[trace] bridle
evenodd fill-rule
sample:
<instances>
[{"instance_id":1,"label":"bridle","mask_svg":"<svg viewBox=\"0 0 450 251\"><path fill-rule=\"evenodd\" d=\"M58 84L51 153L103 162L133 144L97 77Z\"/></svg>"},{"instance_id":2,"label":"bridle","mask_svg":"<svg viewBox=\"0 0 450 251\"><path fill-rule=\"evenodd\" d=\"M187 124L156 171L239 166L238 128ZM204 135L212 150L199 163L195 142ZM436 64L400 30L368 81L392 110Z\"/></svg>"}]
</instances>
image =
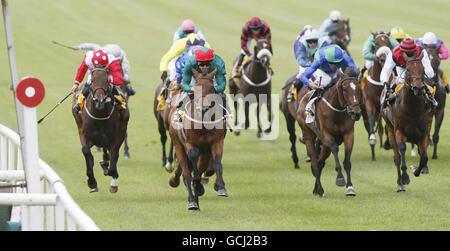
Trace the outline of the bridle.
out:
<instances>
[{"instance_id":1,"label":"bridle","mask_svg":"<svg viewBox=\"0 0 450 251\"><path fill-rule=\"evenodd\" d=\"M92 96L92 101L95 102L99 102L105 104L112 101L112 88L111 88L109 83L108 82L106 88L102 87L98 87L94 89L92 88L93 84L91 83L89 86L89 95ZM108 116L102 117L97 117L92 114L89 110L85 104L84 109L89 117L95 120L108 120L111 116L113 113L115 106L112 106L111 111ZM96 99L95 93L100 90L102 90L105 94L105 98L101 100L100 101L97 97ZM107 74L108 73L107 68L107 67L103 68L94 68L91 72L91 74L96 71L103 71Z\"/></svg>"}]
</instances>

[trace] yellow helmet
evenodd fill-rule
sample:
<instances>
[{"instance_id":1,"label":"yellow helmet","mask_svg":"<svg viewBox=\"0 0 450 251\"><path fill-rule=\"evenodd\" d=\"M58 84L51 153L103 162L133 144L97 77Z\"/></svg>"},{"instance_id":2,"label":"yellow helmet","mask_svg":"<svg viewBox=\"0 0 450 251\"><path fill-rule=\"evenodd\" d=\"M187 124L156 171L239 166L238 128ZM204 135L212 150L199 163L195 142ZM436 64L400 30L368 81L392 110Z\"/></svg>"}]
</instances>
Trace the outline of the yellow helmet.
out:
<instances>
[{"instance_id":1,"label":"yellow helmet","mask_svg":"<svg viewBox=\"0 0 450 251\"><path fill-rule=\"evenodd\" d=\"M392 28L390 32L392 37L394 37L396 39L404 39L406 36L404 31L401 27L397 26L396 26Z\"/></svg>"}]
</instances>

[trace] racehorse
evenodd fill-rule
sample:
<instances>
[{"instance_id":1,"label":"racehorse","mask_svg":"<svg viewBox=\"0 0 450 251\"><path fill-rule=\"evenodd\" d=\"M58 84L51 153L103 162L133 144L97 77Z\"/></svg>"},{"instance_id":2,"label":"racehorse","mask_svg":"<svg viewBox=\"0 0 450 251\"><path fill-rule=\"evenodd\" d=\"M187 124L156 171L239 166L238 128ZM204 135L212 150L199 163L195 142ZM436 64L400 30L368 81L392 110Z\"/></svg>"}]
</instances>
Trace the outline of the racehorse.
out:
<instances>
[{"instance_id":1,"label":"racehorse","mask_svg":"<svg viewBox=\"0 0 450 251\"><path fill-rule=\"evenodd\" d=\"M265 131L266 134L271 132L272 117L271 100L271 78L270 61L272 54L270 51L270 46L266 39L259 39L255 47L253 57L247 64L242 67L241 82L235 82L233 78L229 78L229 88L233 98L236 114L235 127L238 125L238 99L243 98L245 105L245 129L248 129L250 124L249 119L249 107L251 102L256 102L258 105L256 110L257 114L257 124L258 128L257 137L262 137L262 131L259 116L263 101L261 99L262 95L265 95L270 125ZM235 134L239 136L239 129L235 128ZM253 94L254 96L248 95Z\"/></svg>"},{"instance_id":2,"label":"racehorse","mask_svg":"<svg viewBox=\"0 0 450 251\"><path fill-rule=\"evenodd\" d=\"M360 119L361 113L362 92L358 77L359 73L349 66L344 73L338 71L339 78L335 84L331 84L324 90L322 98L316 103L315 122L311 123L306 123L305 107L314 91L307 92L307 88L303 88L300 95L302 96L297 113L297 120L302 130L308 154L311 158L311 166L313 174L315 178L315 185L313 193L325 198L325 194L320 179L321 173L327 159L331 152L335 158L336 170L338 174L336 180L336 185L347 187L346 196L355 196L356 194L351 181L351 156L354 140L354 122ZM339 146L343 141L345 148L345 158L343 163L347 176L347 184L342 173L338 155ZM323 147L316 147L321 143Z\"/></svg>"},{"instance_id":3,"label":"racehorse","mask_svg":"<svg viewBox=\"0 0 450 251\"><path fill-rule=\"evenodd\" d=\"M347 48L351 40L351 31L349 23L349 19L345 20L339 20L337 26L338 29L333 33L330 35L332 35L332 39L331 43L335 44L339 46L346 51L349 56L350 56L350 54L348 48Z\"/></svg>"},{"instance_id":4,"label":"racehorse","mask_svg":"<svg viewBox=\"0 0 450 251\"><path fill-rule=\"evenodd\" d=\"M94 68L91 73L91 85L87 87L90 91L86 98L83 113L79 114L74 111L72 111L74 117L77 124L82 148L82 152L85 158L86 162L88 181L88 186L91 192L98 192L97 184L93 170L94 159L90 149L93 146L103 147L103 161L100 162L105 176L112 176L112 181L110 187L110 192L115 194L118 190L118 178L117 165L119 154L119 150L125 138L127 130L127 126L130 114L128 109L120 111L113 94L112 86L108 82L108 74L104 68ZM74 96L74 103L77 98Z\"/></svg>"},{"instance_id":5,"label":"racehorse","mask_svg":"<svg viewBox=\"0 0 450 251\"><path fill-rule=\"evenodd\" d=\"M441 126L443 121L444 115L444 110L446 102L446 91L441 79L439 65L440 67L440 60L439 53L440 47L425 45L423 45L427 52L430 59L431 65L435 74L435 75L431 80L431 85L436 89L435 94L435 98L439 105L435 108L434 113L435 120L434 127L434 131L432 139L433 145L433 152L432 159L438 159L437 152L437 147L439 140L439 134ZM412 153L415 152L414 145L412 143Z\"/></svg>"},{"instance_id":6,"label":"racehorse","mask_svg":"<svg viewBox=\"0 0 450 251\"><path fill-rule=\"evenodd\" d=\"M362 113L366 130L369 136L369 144L371 148L372 160L375 160L375 148L376 140L374 128L376 122L377 124L378 134L380 138L380 143L381 145L383 134L383 127L381 121L380 112L381 108L380 101L380 97L381 93L384 88L384 84L380 82L380 76L387 54L391 49L389 37L391 33L371 33L375 40L375 58L373 62L373 66L368 70L368 74L362 78L363 88L364 105L362 111Z\"/></svg>"},{"instance_id":7,"label":"racehorse","mask_svg":"<svg viewBox=\"0 0 450 251\"><path fill-rule=\"evenodd\" d=\"M420 163L418 168L413 167L413 173L417 178L423 169L428 169L427 163L428 159L427 152L429 136L433 113L430 103L426 96L432 95L425 84L424 68L421 61L424 55L423 53L418 57L406 57L405 85L399 91L394 104L388 109L383 110L383 117L387 125L389 142L393 149L394 153L394 160L397 170L398 177L397 182L397 192L406 191L404 186L410 183L410 180L407 171L405 156L406 148L406 142L410 142L418 145L420 157Z\"/></svg>"},{"instance_id":8,"label":"racehorse","mask_svg":"<svg viewBox=\"0 0 450 251\"><path fill-rule=\"evenodd\" d=\"M169 154L167 157L166 150L167 135L166 133L169 129L167 118L170 110L169 104L164 105L164 108L158 111L158 97L160 97L161 91L166 85L163 81L157 88L155 92L154 103L153 109L155 117L158 122L158 130L160 134L160 139L162 146L162 165L168 173L173 170L174 164L173 144L171 140L170 142Z\"/></svg>"},{"instance_id":9,"label":"racehorse","mask_svg":"<svg viewBox=\"0 0 450 251\"><path fill-rule=\"evenodd\" d=\"M196 81L193 90L193 100L190 95L183 100L184 116L182 126L178 125L173 119L173 115L177 111L176 107L172 108L169 115L170 127L169 132L175 148L177 158L182 171L184 180L188 193L188 210L200 210L198 197L204 194L205 190L201 182L201 175L212 165L217 177L216 183L214 187L217 191L219 196L228 196L223 178L223 169L222 162L224 138L226 133L225 116L222 112L223 106L217 105L221 101L214 98L220 98L214 86L214 76L217 72L217 69L208 74L199 73L194 69L192 69ZM179 177L180 173L174 172ZM222 114L222 117L215 115ZM194 174L192 178L191 171ZM169 181L173 182L173 178Z\"/></svg>"}]
</instances>

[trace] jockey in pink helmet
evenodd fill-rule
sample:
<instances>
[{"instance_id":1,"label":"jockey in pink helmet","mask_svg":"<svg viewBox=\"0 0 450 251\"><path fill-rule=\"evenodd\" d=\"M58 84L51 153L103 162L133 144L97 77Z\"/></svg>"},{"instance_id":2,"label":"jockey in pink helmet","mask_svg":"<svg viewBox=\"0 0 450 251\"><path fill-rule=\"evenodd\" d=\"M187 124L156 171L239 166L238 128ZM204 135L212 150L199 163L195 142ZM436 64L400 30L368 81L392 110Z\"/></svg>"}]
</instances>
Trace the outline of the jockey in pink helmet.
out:
<instances>
[{"instance_id":1,"label":"jockey in pink helmet","mask_svg":"<svg viewBox=\"0 0 450 251\"><path fill-rule=\"evenodd\" d=\"M202 39L206 41L205 37L204 36L201 31L197 28L192 20L188 19L187 19L183 21L181 25L175 32L173 37L173 41L172 45L174 45L176 41L185 37L189 34L191 33L195 33Z\"/></svg>"}]
</instances>

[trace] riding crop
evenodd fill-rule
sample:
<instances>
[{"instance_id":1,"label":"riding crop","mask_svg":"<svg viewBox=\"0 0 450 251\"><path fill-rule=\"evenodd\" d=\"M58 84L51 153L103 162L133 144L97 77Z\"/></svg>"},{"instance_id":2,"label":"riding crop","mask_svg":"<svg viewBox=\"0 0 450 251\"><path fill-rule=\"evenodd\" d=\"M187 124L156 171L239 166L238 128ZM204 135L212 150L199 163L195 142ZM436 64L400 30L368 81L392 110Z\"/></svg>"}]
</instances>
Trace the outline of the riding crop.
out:
<instances>
[{"instance_id":1,"label":"riding crop","mask_svg":"<svg viewBox=\"0 0 450 251\"><path fill-rule=\"evenodd\" d=\"M63 99L56 104L47 114L38 121L38 125L40 123L52 112L63 102L70 96L74 93L71 92L70 93L66 95Z\"/></svg>"}]
</instances>

